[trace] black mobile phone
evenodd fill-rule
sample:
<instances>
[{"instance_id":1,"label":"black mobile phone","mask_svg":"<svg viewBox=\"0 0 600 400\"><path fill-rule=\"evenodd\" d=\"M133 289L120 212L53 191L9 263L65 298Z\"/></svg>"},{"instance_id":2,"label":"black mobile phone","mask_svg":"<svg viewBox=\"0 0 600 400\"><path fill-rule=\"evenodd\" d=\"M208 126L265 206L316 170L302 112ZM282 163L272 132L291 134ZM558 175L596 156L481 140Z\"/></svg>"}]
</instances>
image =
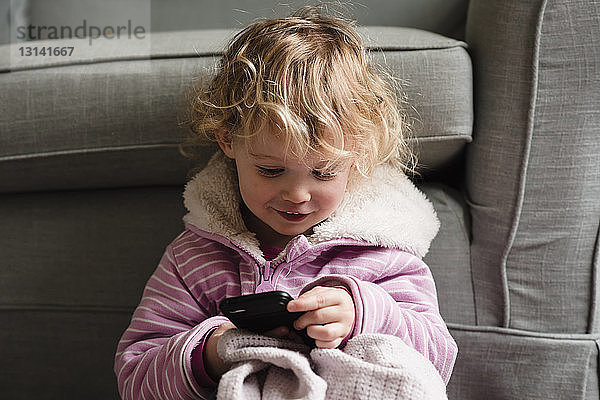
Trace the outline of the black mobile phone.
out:
<instances>
[{"instance_id":1,"label":"black mobile phone","mask_svg":"<svg viewBox=\"0 0 600 400\"><path fill-rule=\"evenodd\" d=\"M290 312L286 310L287 303L293 299L289 294L283 291L271 291L267 292L227 298L222 301L219 306L224 315L228 318L239 328L249 330L256 333L262 333L281 326L285 326L294 331L293 322L303 314L303 312ZM314 340L308 337L305 330L301 331L296 331L307 345L314 347Z\"/></svg>"},{"instance_id":2,"label":"black mobile phone","mask_svg":"<svg viewBox=\"0 0 600 400\"><path fill-rule=\"evenodd\" d=\"M281 326L285 326L293 329L293 322L303 313L291 313L286 310L287 303L293 299L289 294L283 291L271 291L268 292L232 297L224 299L220 304L220 310L239 328L246 329L258 333L262 333Z\"/></svg>"}]
</instances>

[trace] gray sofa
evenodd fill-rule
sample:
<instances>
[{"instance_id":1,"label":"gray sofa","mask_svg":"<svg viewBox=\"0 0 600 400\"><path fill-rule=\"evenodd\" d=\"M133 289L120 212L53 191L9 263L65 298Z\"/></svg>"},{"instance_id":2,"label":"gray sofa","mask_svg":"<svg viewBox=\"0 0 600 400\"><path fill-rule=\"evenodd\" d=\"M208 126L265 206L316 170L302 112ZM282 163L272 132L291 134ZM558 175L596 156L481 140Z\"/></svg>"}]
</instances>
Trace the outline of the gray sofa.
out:
<instances>
[{"instance_id":1,"label":"gray sofa","mask_svg":"<svg viewBox=\"0 0 600 400\"><path fill-rule=\"evenodd\" d=\"M437 282L441 310L461 350L448 389L449 399L599 399L600 295L599 262L600 176L600 3L596 0L494 0L406 2L367 2L352 9L375 59L404 83L422 162L418 183L432 200L443 225L426 258ZM141 2L153 10L146 16L154 33L145 44L98 39L91 47L69 39L27 43L77 47L73 57L13 57L23 43L0 46L0 364L0 399L95 399L118 398L112 367L115 347L165 246L183 229L182 187L193 164L179 155L177 146L185 131L185 99L197 76L208 76L223 45L241 24L261 15L285 14L288 9L263 2L222 1L204 13L201 1L181 0ZM31 1L18 17L40 25L44 18L61 18L65 13L36 12L45 2ZM198 162L200 166L216 148L207 145ZM233 10L253 7L252 13Z\"/></svg>"}]
</instances>

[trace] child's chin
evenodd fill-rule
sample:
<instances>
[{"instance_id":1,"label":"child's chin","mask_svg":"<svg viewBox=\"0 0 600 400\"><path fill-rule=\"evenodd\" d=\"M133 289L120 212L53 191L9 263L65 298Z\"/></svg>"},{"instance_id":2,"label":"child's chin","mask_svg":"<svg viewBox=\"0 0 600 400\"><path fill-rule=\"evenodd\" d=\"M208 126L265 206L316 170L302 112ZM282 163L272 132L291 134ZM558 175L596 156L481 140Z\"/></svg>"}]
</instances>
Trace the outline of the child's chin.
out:
<instances>
[{"instance_id":1,"label":"child's chin","mask_svg":"<svg viewBox=\"0 0 600 400\"><path fill-rule=\"evenodd\" d=\"M289 237L293 237L304 233L307 232L307 229L301 228L299 227L295 229L284 228L276 229L272 227L274 231L283 236Z\"/></svg>"}]
</instances>

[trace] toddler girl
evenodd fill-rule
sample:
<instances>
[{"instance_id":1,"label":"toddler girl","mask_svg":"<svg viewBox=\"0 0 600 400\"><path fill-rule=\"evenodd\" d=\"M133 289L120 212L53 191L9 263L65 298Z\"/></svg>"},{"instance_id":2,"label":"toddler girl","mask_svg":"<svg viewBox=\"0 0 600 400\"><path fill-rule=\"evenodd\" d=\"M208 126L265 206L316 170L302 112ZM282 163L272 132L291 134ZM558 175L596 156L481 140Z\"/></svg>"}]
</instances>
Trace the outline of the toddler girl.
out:
<instances>
[{"instance_id":1,"label":"toddler girl","mask_svg":"<svg viewBox=\"0 0 600 400\"><path fill-rule=\"evenodd\" d=\"M447 383L458 350L439 313L435 286L429 268L421 261L440 225L429 202L404 174L412 168L412 157L406 143L406 126L394 93L372 69L367 52L350 23L321 15L313 9L304 9L288 18L265 20L250 25L231 41L207 90L196 97L193 106L193 130L199 138L212 134L221 149L187 185L184 193L186 230L168 246L118 346L115 369L122 398L192 399L209 395L228 366L219 357L215 347L223 332L236 327L218 311L219 303L227 297L283 289L297 299L288 303L288 311L305 313L295 321L294 328L305 330L319 348L338 348L354 336L369 332L396 335L431 361ZM268 334L285 337L289 332L282 327Z\"/></svg>"}]
</instances>

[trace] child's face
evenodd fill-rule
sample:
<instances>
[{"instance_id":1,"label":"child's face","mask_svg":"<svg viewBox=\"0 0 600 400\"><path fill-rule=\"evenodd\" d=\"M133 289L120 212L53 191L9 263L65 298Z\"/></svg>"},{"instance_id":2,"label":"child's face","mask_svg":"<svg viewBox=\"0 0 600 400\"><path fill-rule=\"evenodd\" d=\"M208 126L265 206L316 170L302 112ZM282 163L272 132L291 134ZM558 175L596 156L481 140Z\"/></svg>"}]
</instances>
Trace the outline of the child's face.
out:
<instances>
[{"instance_id":1,"label":"child's face","mask_svg":"<svg viewBox=\"0 0 600 400\"><path fill-rule=\"evenodd\" d=\"M294 156L284 154L285 148L284 142L273 135L261 134L247 142L241 139L230 142L218 142L228 157L235 159L241 196L245 204L253 215L246 216L245 221L249 229L255 233L263 245L282 247L294 236L305 233L310 233L312 227L327 218L337 209L343 198L351 168L351 162L347 161L337 165L333 171L320 171L327 163L318 153L311 153L304 159L299 159Z\"/></svg>"}]
</instances>

